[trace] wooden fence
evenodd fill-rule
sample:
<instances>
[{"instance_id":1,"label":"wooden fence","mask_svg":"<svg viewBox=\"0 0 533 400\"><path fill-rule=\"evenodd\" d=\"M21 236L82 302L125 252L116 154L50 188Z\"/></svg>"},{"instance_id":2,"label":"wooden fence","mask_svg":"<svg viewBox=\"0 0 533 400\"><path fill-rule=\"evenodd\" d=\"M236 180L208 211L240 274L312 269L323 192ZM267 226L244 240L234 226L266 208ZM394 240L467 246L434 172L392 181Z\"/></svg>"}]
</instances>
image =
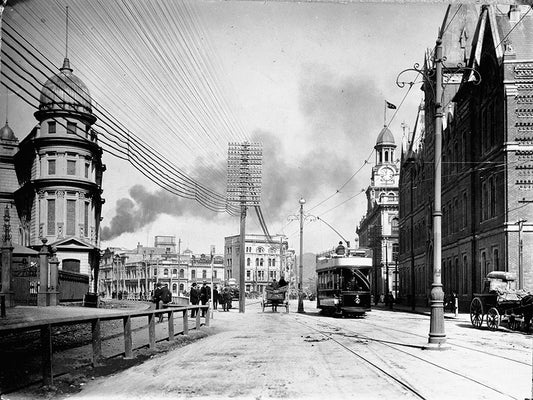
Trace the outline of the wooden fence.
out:
<instances>
[{"instance_id":1,"label":"wooden fence","mask_svg":"<svg viewBox=\"0 0 533 400\"><path fill-rule=\"evenodd\" d=\"M154 350L156 346L156 319L166 314L168 318L168 341L173 341L176 334L188 335L189 331L188 310L197 310L194 329L199 329L201 325L200 309L205 309L205 325L209 327L209 306L179 306L168 304L161 310L135 311L120 312L98 316L86 316L55 318L44 321L31 321L8 325L0 327L0 334L9 334L21 332L40 330L40 335L43 385L53 385L53 362L52 327L56 327L86 323L91 324L92 336L92 366L99 366L103 360L102 352L101 321L123 320L124 358L129 359L133 358L132 334L132 319L146 317L148 318L148 347ZM183 320L183 331L176 333L174 325L174 317L175 313L181 313Z\"/></svg>"}]
</instances>

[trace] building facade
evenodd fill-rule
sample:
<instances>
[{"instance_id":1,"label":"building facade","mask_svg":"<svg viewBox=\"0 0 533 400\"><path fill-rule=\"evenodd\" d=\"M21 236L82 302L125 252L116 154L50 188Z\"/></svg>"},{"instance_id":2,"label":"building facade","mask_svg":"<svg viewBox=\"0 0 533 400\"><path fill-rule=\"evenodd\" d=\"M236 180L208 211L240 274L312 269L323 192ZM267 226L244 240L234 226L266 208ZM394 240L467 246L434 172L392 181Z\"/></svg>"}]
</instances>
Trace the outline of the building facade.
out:
<instances>
[{"instance_id":1,"label":"building facade","mask_svg":"<svg viewBox=\"0 0 533 400\"><path fill-rule=\"evenodd\" d=\"M397 293L398 285L396 257L399 238L398 228L399 194L399 170L395 155L396 146L393 133L385 126L379 134L375 146L376 157L374 166L371 173L371 182L366 191L367 201L367 211L356 230L359 237L359 246L373 249L373 259L372 290L375 300L381 295L390 292Z\"/></svg>"},{"instance_id":2,"label":"building facade","mask_svg":"<svg viewBox=\"0 0 533 400\"><path fill-rule=\"evenodd\" d=\"M533 288L533 271L531 264L533 237L533 205L531 172L533 168L533 114L530 110L533 96L533 17L527 14L528 7L510 5L508 12L502 12L500 8L490 5L480 7L455 5L450 7L443 23L443 54L446 58L444 77L444 104L442 160L442 278L444 293L458 295L460 308L467 309L474 293L483 291L485 277L489 271L509 271L517 275L516 288ZM423 128L416 132L402 154L400 209L400 285L402 298L417 304L427 304L433 278L433 235L432 218L434 199L433 181L435 156L434 151L435 112L434 83L431 73L436 65L427 57L423 110L420 121ZM459 62L469 69L457 66Z\"/></svg>"},{"instance_id":3,"label":"building facade","mask_svg":"<svg viewBox=\"0 0 533 400\"><path fill-rule=\"evenodd\" d=\"M175 251L175 236L155 236L154 247L146 247L139 244L132 250L109 248L104 251L101 259L100 268L99 292L103 297L133 300L149 300L158 282L168 285L173 297L188 295L192 283L200 284L204 281L220 286L225 283L223 257L219 254L194 254L187 249L181 253ZM213 245L210 251L215 251Z\"/></svg>"},{"instance_id":4,"label":"building facade","mask_svg":"<svg viewBox=\"0 0 533 400\"><path fill-rule=\"evenodd\" d=\"M13 244L40 249L44 240L56 250L60 270L88 276L92 282L96 282L99 262L99 235L102 200L102 178L105 167L102 163L102 150L98 143L98 135L92 127L97 119L93 113L89 90L81 80L74 75L67 57L59 72L47 80L41 90L38 110L34 114L37 124L27 136L19 142L7 124L1 131L2 150L0 156L2 167L0 183L0 203L10 205Z\"/></svg>"},{"instance_id":5,"label":"building facade","mask_svg":"<svg viewBox=\"0 0 533 400\"><path fill-rule=\"evenodd\" d=\"M272 235L270 241L265 235L255 234L247 234L245 237L245 290L247 293L254 292L262 292L267 285L274 279L279 280L282 275L287 279L287 264L286 260L287 246L286 237L282 235ZM224 263L227 279L235 279L237 285L239 284L240 236L236 235L225 238Z\"/></svg>"}]
</instances>

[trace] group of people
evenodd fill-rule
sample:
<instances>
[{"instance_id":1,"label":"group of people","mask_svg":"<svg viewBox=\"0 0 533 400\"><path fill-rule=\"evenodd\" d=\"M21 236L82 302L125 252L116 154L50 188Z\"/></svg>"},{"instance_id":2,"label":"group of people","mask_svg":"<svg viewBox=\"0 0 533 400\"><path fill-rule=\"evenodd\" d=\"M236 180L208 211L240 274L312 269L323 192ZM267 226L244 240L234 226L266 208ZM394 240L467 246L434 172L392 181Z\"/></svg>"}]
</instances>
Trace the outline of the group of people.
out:
<instances>
[{"instance_id":1,"label":"group of people","mask_svg":"<svg viewBox=\"0 0 533 400\"><path fill-rule=\"evenodd\" d=\"M283 276L281 276L279 282L274 279L269 284L266 289L267 291L278 290L283 288L287 286L289 284L285 280ZM272 305L273 311L277 313L277 307L281 302L281 301L277 299L271 298L270 300Z\"/></svg>"},{"instance_id":2,"label":"group of people","mask_svg":"<svg viewBox=\"0 0 533 400\"><path fill-rule=\"evenodd\" d=\"M193 283L190 290L189 299L191 305L198 305L200 302L203 306L207 304L211 298L211 290L206 281L205 280L199 290L197 284ZM229 287L225 286L222 290L222 292L219 292L216 284L213 289L213 309L218 309L218 304L222 305L223 311L228 311L232 306L232 295ZM191 311L191 317L195 317L197 313L196 308ZM206 310L202 308L202 317L205 317Z\"/></svg>"}]
</instances>

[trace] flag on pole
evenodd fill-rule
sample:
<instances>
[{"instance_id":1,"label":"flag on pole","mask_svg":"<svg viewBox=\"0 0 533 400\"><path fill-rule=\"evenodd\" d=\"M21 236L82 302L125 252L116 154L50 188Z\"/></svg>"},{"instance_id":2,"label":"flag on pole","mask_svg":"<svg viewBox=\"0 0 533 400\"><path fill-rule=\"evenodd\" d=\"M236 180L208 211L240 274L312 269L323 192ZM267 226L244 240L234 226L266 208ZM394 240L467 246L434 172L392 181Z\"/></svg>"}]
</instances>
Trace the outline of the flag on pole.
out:
<instances>
[{"instance_id":1,"label":"flag on pole","mask_svg":"<svg viewBox=\"0 0 533 400\"><path fill-rule=\"evenodd\" d=\"M397 107L393 104L387 101L386 102L386 107L390 109L396 109Z\"/></svg>"}]
</instances>

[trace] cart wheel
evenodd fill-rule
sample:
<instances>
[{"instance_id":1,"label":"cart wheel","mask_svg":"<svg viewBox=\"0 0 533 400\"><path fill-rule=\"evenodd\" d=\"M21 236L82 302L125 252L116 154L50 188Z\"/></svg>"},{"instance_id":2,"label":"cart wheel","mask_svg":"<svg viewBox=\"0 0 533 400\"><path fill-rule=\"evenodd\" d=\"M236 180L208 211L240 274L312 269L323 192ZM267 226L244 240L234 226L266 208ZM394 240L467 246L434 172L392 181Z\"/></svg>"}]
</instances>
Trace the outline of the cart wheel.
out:
<instances>
[{"instance_id":1,"label":"cart wheel","mask_svg":"<svg viewBox=\"0 0 533 400\"><path fill-rule=\"evenodd\" d=\"M497 309L493 307L488 310L487 317L487 326L492 330L497 330L499 326L500 322L500 315Z\"/></svg>"},{"instance_id":2,"label":"cart wheel","mask_svg":"<svg viewBox=\"0 0 533 400\"><path fill-rule=\"evenodd\" d=\"M483 305L481 301L478 297L475 297L472 301L470 307L470 316L471 322L474 327L479 328L482 326L484 312L483 311Z\"/></svg>"}]
</instances>

